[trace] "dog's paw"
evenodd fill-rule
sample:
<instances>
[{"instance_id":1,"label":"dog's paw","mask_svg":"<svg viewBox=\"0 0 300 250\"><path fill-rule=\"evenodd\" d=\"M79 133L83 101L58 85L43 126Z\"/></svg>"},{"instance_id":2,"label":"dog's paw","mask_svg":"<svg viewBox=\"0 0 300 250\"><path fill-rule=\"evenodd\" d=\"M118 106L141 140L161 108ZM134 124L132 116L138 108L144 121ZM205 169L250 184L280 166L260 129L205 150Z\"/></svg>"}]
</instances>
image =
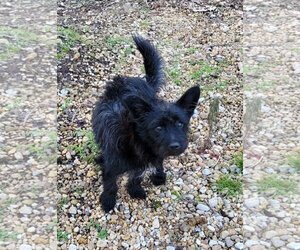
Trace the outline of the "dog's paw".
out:
<instances>
[{"instance_id":1,"label":"dog's paw","mask_svg":"<svg viewBox=\"0 0 300 250\"><path fill-rule=\"evenodd\" d=\"M163 173L155 174L151 175L150 178L152 182L155 186L164 185L166 182L166 174L162 172Z\"/></svg>"},{"instance_id":2,"label":"dog's paw","mask_svg":"<svg viewBox=\"0 0 300 250\"><path fill-rule=\"evenodd\" d=\"M128 193L130 194L131 198L138 199L146 199L146 194L145 190L141 187L137 187L133 188L128 188Z\"/></svg>"},{"instance_id":3,"label":"dog's paw","mask_svg":"<svg viewBox=\"0 0 300 250\"><path fill-rule=\"evenodd\" d=\"M102 209L107 213L115 207L116 201L116 197L109 196L101 194L103 195L100 196L100 200L102 207Z\"/></svg>"}]
</instances>

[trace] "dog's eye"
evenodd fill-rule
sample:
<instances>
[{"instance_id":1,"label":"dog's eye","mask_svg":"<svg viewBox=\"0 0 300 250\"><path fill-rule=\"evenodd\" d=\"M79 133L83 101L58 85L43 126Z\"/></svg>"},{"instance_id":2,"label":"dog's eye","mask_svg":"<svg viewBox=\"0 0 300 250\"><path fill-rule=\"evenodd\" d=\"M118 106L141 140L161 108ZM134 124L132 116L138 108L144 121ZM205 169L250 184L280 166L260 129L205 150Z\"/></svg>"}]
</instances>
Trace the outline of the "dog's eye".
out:
<instances>
[{"instance_id":1,"label":"dog's eye","mask_svg":"<svg viewBox=\"0 0 300 250\"><path fill-rule=\"evenodd\" d=\"M155 129L156 132L158 132L162 131L162 127L161 126L157 126Z\"/></svg>"},{"instance_id":2,"label":"dog's eye","mask_svg":"<svg viewBox=\"0 0 300 250\"><path fill-rule=\"evenodd\" d=\"M183 123L179 122L177 122L177 126L181 128L183 127Z\"/></svg>"}]
</instances>

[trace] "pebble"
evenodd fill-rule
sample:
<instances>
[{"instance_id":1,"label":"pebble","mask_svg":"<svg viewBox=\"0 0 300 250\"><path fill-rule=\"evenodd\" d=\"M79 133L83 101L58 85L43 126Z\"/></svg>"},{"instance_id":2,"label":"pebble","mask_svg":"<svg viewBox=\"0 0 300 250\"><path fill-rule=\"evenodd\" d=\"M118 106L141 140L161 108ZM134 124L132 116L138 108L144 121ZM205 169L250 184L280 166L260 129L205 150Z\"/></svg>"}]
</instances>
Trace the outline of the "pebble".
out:
<instances>
[{"instance_id":1,"label":"pebble","mask_svg":"<svg viewBox=\"0 0 300 250\"><path fill-rule=\"evenodd\" d=\"M287 243L287 247L292 250L299 250L300 248L300 242L292 242L288 244Z\"/></svg>"},{"instance_id":2,"label":"pebble","mask_svg":"<svg viewBox=\"0 0 300 250\"><path fill-rule=\"evenodd\" d=\"M209 211L210 209L207 205L203 204L202 205L201 203L197 205L196 208L198 210L205 212Z\"/></svg>"},{"instance_id":3,"label":"pebble","mask_svg":"<svg viewBox=\"0 0 300 250\"><path fill-rule=\"evenodd\" d=\"M20 160L24 159L23 158L23 156L21 152L16 152L14 155L15 159Z\"/></svg>"},{"instance_id":4,"label":"pebble","mask_svg":"<svg viewBox=\"0 0 300 250\"><path fill-rule=\"evenodd\" d=\"M267 230L264 234L264 238L269 239L270 239L278 235L276 231L272 230L268 231Z\"/></svg>"},{"instance_id":5,"label":"pebble","mask_svg":"<svg viewBox=\"0 0 300 250\"><path fill-rule=\"evenodd\" d=\"M28 206L25 205L23 206L19 209L19 212L22 214L28 215L32 213L32 208Z\"/></svg>"},{"instance_id":6,"label":"pebble","mask_svg":"<svg viewBox=\"0 0 300 250\"><path fill-rule=\"evenodd\" d=\"M255 208L259 206L259 199L257 198L248 198L250 199L245 199L244 203L247 208L252 209L250 208Z\"/></svg>"},{"instance_id":7,"label":"pebble","mask_svg":"<svg viewBox=\"0 0 300 250\"><path fill-rule=\"evenodd\" d=\"M167 250L175 250L175 247L171 246L167 246L166 249Z\"/></svg>"},{"instance_id":8,"label":"pebble","mask_svg":"<svg viewBox=\"0 0 300 250\"><path fill-rule=\"evenodd\" d=\"M36 231L35 227L30 227L26 230L31 233L32 233Z\"/></svg>"},{"instance_id":9,"label":"pebble","mask_svg":"<svg viewBox=\"0 0 300 250\"><path fill-rule=\"evenodd\" d=\"M206 176L210 175L211 173L211 171L207 168L205 168L202 172L203 175Z\"/></svg>"},{"instance_id":10,"label":"pebble","mask_svg":"<svg viewBox=\"0 0 300 250\"><path fill-rule=\"evenodd\" d=\"M76 214L77 212L77 208L75 206L71 206L69 209L69 213L72 214Z\"/></svg>"},{"instance_id":11,"label":"pebble","mask_svg":"<svg viewBox=\"0 0 300 250\"><path fill-rule=\"evenodd\" d=\"M158 229L160 226L158 217L157 219L156 217L153 221L153 228L154 228Z\"/></svg>"},{"instance_id":12,"label":"pebble","mask_svg":"<svg viewBox=\"0 0 300 250\"><path fill-rule=\"evenodd\" d=\"M244 248L244 244L240 242L239 242L234 245L236 249L239 249L240 250Z\"/></svg>"},{"instance_id":13,"label":"pebble","mask_svg":"<svg viewBox=\"0 0 300 250\"><path fill-rule=\"evenodd\" d=\"M285 242L278 237L274 237L276 238L272 238L271 241L274 247L278 248L281 247L285 245Z\"/></svg>"},{"instance_id":14,"label":"pebble","mask_svg":"<svg viewBox=\"0 0 300 250\"><path fill-rule=\"evenodd\" d=\"M70 244L69 246L69 250L77 250L77 246L73 244Z\"/></svg>"},{"instance_id":15,"label":"pebble","mask_svg":"<svg viewBox=\"0 0 300 250\"><path fill-rule=\"evenodd\" d=\"M210 248L211 247L218 244L219 243L215 240L210 240L209 243Z\"/></svg>"},{"instance_id":16,"label":"pebble","mask_svg":"<svg viewBox=\"0 0 300 250\"><path fill-rule=\"evenodd\" d=\"M227 247L231 247L235 244L234 243L229 237L225 239L225 243Z\"/></svg>"},{"instance_id":17,"label":"pebble","mask_svg":"<svg viewBox=\"0 0 300 250\"><path fill-rule=\"evenodd\" d=\"M210 207L212 208L216 208L218 204L218 199L219 198L215 197L208 200L210 201L208 202Z\"/></svg>"},{"instance_id":18,"label":"pebble","mask_svg":"<svg viewBox=\"0 0 300 250\"><path fill-rule=\"evenodd\" d=\"M32 249L31 245L25 244L21 244L19 248L19 250L32 250Z\"/></svg>"}]
</instances>

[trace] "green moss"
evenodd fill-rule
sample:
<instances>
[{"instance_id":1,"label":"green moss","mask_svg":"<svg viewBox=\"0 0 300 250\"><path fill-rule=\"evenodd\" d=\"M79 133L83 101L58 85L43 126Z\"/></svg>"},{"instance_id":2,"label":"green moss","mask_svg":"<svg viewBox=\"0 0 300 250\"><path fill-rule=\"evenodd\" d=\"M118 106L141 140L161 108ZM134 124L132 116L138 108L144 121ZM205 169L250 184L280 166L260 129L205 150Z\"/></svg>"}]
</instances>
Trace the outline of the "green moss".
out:
<instances>
[{"instance_id":1,"label":"green moss","mask_svg":"<svg viewBox=\"0 0 300 250\"><path fill-rule=\"evenodd\" d=\"M233 157L233 162L241 171L242 173L243 171L243 153L241 152L236 153Z\"/></svg>"},{"instance_id":2,"label":"green moss","mask_svg":"<svg viewBox=\"0 0 300 250\"><path fill-rule=\"evenodd\" d=\"M99 152L99 148L95 141L93 132L90 130L86 130L82 129L80 130L79 130L74 133L76 137L81 137L85 138L80 144L76 144L72 145L69 146L69 149L73 151L79 156L79 158L89 163L95 162L94 161L95 157L98 156Z\"/></svg>"},{"instance_id":3,"label":"green moss","mask_svg":"<svg viewBox=\"0 0 300 250\"><path fill-rule=\"evenodd\" d=\"M85 41L85 38L78 33L77 31L72 28L58 27L58 35L59 39L58 48L57 58L60 59L62 58L69 53L72 48L78 43Z\"/></svg>"},{"instance_id":4,"label":"green moss","mask_svg":"<svg viewBox=\"0 0 300 250\"><path fill-rule=\"evenodd\" d=\"M18 233L6 230L7 229L0 229L0 241L5 242L12 241L16 241L17 239Z\"/></svg>"},{"instance_id":5,"label":"green moss","mask_svg":"<svg viewBox=\"0 0 300 250\"><path fill-rule=\"evenodd\" d=\"M272 192L274 196L281 195L285 195L290 194L299 193L298 185L299 184L295 182L290 180L279 179L279 177L275 175L271 175L271 176L266 177L259 181L258 184L258 190L263 193L268 192Z\"/></svg>"},{"instance_id":6,"label":"green moss","mask_svg":"<svg viewBox=\"0 0 300 250\"><path fill-rule=\"evenodd\" d=\"M290 166L294 168L298 171L300 171L300 152L297 153L293 154L292 154L287 157L288 163Z\"/></svg>"},{"instance_id":7,"label":"green moss","mask_svg":"<svg viewBox=\"0 0 300 250\"><path fill-rule=\"evenodd\" d=\"M68 239L68 233L64 231L60 230L57 230L57 240L61 242L63 241L67 241Z\"/></svg>"},{"instance_id":8,"label":"green moss","mask_svg":"<svg viewBox=\"0 0 300 250\"><path fill-rule=\"evenodd\" d=\"M216 66L212 66L207 63L204 61L190 61L190 64L194 66L195 66L196 69L191 72L190 75L193 81L194 80L200 80L201 77L205 77L213 75L219 72L219 68Z\"/></svg>"},{"instance_id":9,"label":"green moss","mask_svg":"<svg viewBox=\"0 0 300 250\"><path fill-rule=\"evenodd\" d=\"M242 194L242 181L235 179L228 175L224 175L216 181L216 185L217 191L225 195L232 196L234 196Z\"/></svg>"},{"instance_id":10,"label":"green moss","mask_svg":"<svg viewBox=\"0 0 300 250\"><path fill-rule=\"evenodd\" d=\"M98 233L98 235L97 233L98 238L102 239L102 240L107 238L108 234L107 230L103 229L101 229Z\"/></svg>"},{"instance_id":11,"label":"green moss","mask_svg":"<svg viewBox=\"0 0 300 250\"><path fill-rule=\"evenodd\" d=\"M36 33L26 28L22 28L22 27L15 28L4 26L0 26L0 38L4 38L4 39L8 38L8 43L3 45L3 47L1 51L0 52L0 60L6 60L13 56L13 55L18 53L22 50L21 49L37 41L38 41L38 37Z\"/></svg>"}]
</instances>

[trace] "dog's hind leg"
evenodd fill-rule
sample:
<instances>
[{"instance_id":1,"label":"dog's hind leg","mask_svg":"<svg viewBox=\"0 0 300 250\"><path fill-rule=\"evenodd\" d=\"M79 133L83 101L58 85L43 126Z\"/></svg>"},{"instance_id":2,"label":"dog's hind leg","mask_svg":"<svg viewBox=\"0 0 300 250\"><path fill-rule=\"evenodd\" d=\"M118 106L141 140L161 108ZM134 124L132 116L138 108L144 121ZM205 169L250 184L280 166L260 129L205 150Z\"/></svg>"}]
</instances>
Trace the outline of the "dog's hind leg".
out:
<instances>
[{"instance_id":1,"label":"dog's hind leg","mask_svg":"<svg viewBox=\"0 0 300 250\"><path fill-rule=\"evenodd\" d=\"M141 183L143 179L144 174L144 170L134 170L134 171L130 173L129 179L127 184L127 188L128 192L132 198L139 199L146 199L146 193L144 189L142 188Z\"/></svg>"}]
</instances>

